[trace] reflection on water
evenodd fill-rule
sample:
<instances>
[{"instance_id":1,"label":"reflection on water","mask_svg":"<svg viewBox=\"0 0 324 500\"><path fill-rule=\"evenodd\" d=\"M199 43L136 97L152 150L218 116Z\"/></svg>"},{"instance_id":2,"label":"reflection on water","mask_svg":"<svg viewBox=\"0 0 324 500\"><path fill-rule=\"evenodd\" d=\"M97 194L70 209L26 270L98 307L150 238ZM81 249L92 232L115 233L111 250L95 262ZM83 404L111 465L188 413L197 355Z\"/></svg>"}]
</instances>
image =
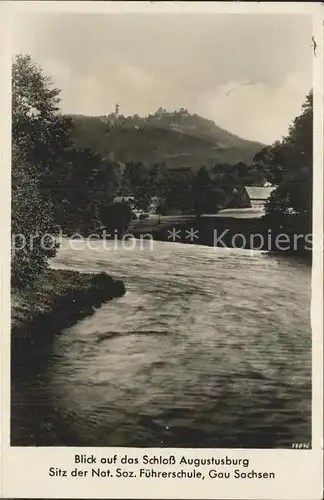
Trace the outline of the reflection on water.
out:
<instances>
[{"instance_id":1,"label":"reflection on water","mask_svg":"<svg viewBox=\"0 0 324 500\"><path fill-rule=\"evenodd\" d=\"M149 245L131 250L106 248L98 241L96 250L89 250L81 243L78 250L72 250L65 241L54 263L57 267L88 271L105 271L124 280L127 290L126 296L105 304L93 315L57 336L46 374L41 375L29 397L37 399L37 384L46 386L46 393L52 404L68 421L79 443L90 446L259 447L291 447L292 442L311 442L311 338L309 314L310 282L310 268L302 263L248 251L156 242L152 251Z\"/></svg>"}]
</instances>

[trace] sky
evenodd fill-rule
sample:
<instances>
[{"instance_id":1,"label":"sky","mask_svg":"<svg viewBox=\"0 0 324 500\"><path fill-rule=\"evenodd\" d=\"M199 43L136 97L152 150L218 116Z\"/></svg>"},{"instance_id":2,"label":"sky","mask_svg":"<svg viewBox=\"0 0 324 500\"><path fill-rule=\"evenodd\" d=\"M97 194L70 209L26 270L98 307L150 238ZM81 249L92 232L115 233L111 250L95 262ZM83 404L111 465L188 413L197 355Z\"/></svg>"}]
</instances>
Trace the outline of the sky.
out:
<instances>
[{"instance_id":1,"label":"sky","mask_svg":"<svg viewBox=\"0 0 324 500\"><path fill-rule=\"evenodd\" d=\"M90 115L106 115L113 111L116 103L120 104L120 112L125 115L154 113L160 106L171 111L182 107L214 121L219 126L247 139L270 143L287 134L289 124L300 112L302 104L312 85L312 29L310 16L295 14L209 14L149 13L127 14L36 13L16 18L13 27L12 49L14 54L29 53L46 75L51 77L55 86L61 89L61 108L63 112Z\"/></svg>"}]
</instances>

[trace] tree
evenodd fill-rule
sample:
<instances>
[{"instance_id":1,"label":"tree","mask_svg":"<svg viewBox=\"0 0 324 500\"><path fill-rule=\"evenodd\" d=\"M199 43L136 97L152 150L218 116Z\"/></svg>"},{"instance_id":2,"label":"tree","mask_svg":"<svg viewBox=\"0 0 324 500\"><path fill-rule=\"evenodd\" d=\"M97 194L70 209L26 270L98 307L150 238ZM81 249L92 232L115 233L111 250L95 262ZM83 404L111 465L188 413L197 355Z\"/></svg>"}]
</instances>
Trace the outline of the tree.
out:
<instances>
[{"instance_id":1,"label":"tree","mask_svg":"<svg viewBox=\"0 0 324 500\"><path fill-rule=\"evenodd\" d=\"M72 138L72 122L70 118L61 115L59 107L60 99L60 91L52 86L51 79L45 76L42 71L31 59L29 55L19 55L13 60L13 142L23 155L25 168L32 168L32 176L37 176L37 188L45 208L51 207L53 217L62 230L69 233L78 232L85 233L97 226L100 218L100 206L112 200L118 188L118 168L116 164L87 148L76 148ZM95 143L99 131L106 127L100 120L88 119L85 132L90 144Z\"/></svg>"},{"instance_id":2,"label":"tree","mask_svg":"<svg viewBox=\"0 0 324 500\"><path fill-rule=\"evenodd\" d=\"M52 199L55 218L62 230L70 234L76 232L87 234L100 224L100 211L102 206L113 200L119 187L119 178L118 166L114 163L89 149L71 149L65 152L64 161L56 167L54 174L47 179L47 189Z\"/></svg>"},{"instance_id":3,"label":"tree","mask_svg":"<svg viewBox=\"0 0 324 500\"><path fill-rule=\"evenodd\" d=\"M72 143L69 132L72 125L71 118L61 115L59 109L60 91L52 86L51 79L43 75L42 70L34 63L29 55L17 55L14 60L12 68L12 136L13 142L19 149L29 164L36 168L40 181L52 172L65 148L70 147Z\"/></svg>"},{"instance_id":4,"label":"tree","mask_svg":"<svg viewBox=\"0 0 324 500\"><path fill-rule=\"evenodd\" d=\"M193 180L193 184L192 188L193 194L194 206L196 214L198 217L205 212L207 205L211 195L212 187L212 182L209 175L207 170L203 165L199 170Z\"/></svg>"},{"instance_id":5,"label":"tree","mask_svg":"<svg viewBox=\"0 0 324 500\"><path fill-rule=\"evenodd\" d=\"M51 82L32 61L30 56L19 55L14 60L12 68L12 229L12 266L11 271L12 285L22 287L29 284L42 272L47 268L49 258L54 256L56 251L55 236L59 229L54 216L52 193L46 188L49 178L62 159L62 151L71 144L68 132L70 120L59 115L59 91L51 87Z\"/></svg>"},{"instance_id":6,"label":"tree","mask_svg":"<svg viewBox=\"0 0 324 500\"><path fill-rule=\"evenodd\" d=\"M143 209L147 208L147 206L151 197L150 174L150 171L148 166L140 162L128 162L125 166L122 179L121 188L121 192L123 196L133 196L137 200L138 204L138 208Z\"/></svg>"},{"instance_id":7,"label":"tree","mask_svg":"<svg viewBox=\"0 0 324 500\"><path fill-rule=\"evenodd\" d=\"M102 179L100 183L101 165L101 157L90 150L74 150L73 148L68 156L69 161L65 164L65 170L60 180L60 185L64 186L63 192L59 190L56 198L56 206L59 211L64 199L67 209L63 215L59 219L61 228L70 232L80 232L83 234L92 230L95 226L99 224L99 218L98 207L105 197L104 189L105 185ZM59 183L59 177L55 176L53 181ZM55 195L55 187L51 185L50 189Z\"/></svg>"},{"instance_id":8,"label":"tree","mask_svg":"<svg viewBox=\"0 0 324 500\"><path fill-rule=\"evenodd\" d=\"M100 185L104 187L103 196L104 201L112 201L116 195L120 186L120 182L122 174L122 166L119 164L106 159L102 159L100 163L100 170L99 181Z\"/></svg>"},{"instance_id":9,"label":"tree","mask_svg":"<svg viewBox=\"0 0 324 500\"><path fill-rule=\"evenodd\" d=\"M17 146L13 143L12 154L12 163L11 232L12 236L11 261L11 283L13 287L24 287L32 283L36 277L48 267L48 259L55 256L57 245L54 237L59 231L52 215L52 206L48 204L44 205L39 188L39 181L36 169L26 159Z\"/></svg>"},{"instance_id":10,"label":"tree","mask_svg":"<svg viewBox=\"0 0 324 500\"><path fill-rule=\"evenodd\" d=\"M171 208L182 211L184 213L190 213L192 210L192 173L190 168L184 169L178 168L180 169L172 169L167 171L164 183L164 201L159 208L164 212L167 208Z\"/></svg>"},{"instance_id":11,"label":"tree","mask_svg":"<svg viewBox=\"0 0 324 500\"><path fill-rule=\"evenodd\" d=\"M115 236L120 237L126 232L130 222L132 218L132 214L131 209L128 203L124 202L119 202L117 203L112 203L106 204L101 206L100 211L100 218L106 232L106 236L109 237L114 238Z\"/></svg>"},{"instance_id":12,"label":"tree","mask_svg":"<svg viewBox=\"0 0 324 500\"><path fill-rule=\"evenodd\" d=\"M164 198L166 194L167 167L164 162L156 163L150 166L150 172L149 170L150 180L150 187L152 196L155 196L160 198Z\"/></svg>"},{"instance_id":13,"label":"tree","mask_svg":"<svg viewBox=\"0 0 324 500\"><path fill-rule=\"evenodd\" d=\"M313 95L311 90L302 107L302 112L293 122L289 129L289 133L287 137L264 150L258 156L258 160L263 162L269 182L276 183L278 187L272 194L266 206L265 222L270 228L291 233L297 231L305 235L312 233L312 193L313 173L312 169L313 161Z\"/></svg>"}]
</instances>

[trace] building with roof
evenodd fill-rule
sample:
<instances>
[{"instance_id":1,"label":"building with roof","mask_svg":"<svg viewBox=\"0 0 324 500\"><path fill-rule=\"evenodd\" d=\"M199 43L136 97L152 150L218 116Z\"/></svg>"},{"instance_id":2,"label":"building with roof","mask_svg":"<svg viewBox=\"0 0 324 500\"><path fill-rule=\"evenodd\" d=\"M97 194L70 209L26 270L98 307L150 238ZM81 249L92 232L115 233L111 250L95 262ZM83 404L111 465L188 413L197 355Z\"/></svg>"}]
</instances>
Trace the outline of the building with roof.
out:
<instances>
[{"instance_id":1,"label":"building with roof","mask_svg":"<svg viewBox=\"0 0 324 500\"><path fill-rule=\"evenodd\" d=\"M249 198L251 205L252 208L261 209L263 209L267 200L268 200L272 192L275 188L274 186L245 186L245 190Z\"/></svg>"}]
</instances>

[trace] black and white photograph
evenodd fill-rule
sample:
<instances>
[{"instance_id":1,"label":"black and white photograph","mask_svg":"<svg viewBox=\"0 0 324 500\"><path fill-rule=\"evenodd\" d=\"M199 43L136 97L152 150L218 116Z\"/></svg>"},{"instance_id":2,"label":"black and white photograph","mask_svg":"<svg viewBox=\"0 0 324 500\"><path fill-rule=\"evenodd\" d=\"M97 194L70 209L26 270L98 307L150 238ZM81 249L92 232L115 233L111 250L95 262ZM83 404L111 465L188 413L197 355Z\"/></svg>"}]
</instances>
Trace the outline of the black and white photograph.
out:
<instances>
[{"instance_id":1,"label":"black and white photograph","mask_svg":"<svg viewBox=\"0 0 324 500\"><path fill-rule=\"evenodd\" d=\"M312 15L303 14L153 12L141 12L27 12L16 16L12 28L11 260L11 376L10 447L90 447L240 449L312 450L312 335L311 318L313 243L313 173L323 165L313 162L313 67L317 60L319 41L314 34Z\"/></svg>"}]
</instances>

